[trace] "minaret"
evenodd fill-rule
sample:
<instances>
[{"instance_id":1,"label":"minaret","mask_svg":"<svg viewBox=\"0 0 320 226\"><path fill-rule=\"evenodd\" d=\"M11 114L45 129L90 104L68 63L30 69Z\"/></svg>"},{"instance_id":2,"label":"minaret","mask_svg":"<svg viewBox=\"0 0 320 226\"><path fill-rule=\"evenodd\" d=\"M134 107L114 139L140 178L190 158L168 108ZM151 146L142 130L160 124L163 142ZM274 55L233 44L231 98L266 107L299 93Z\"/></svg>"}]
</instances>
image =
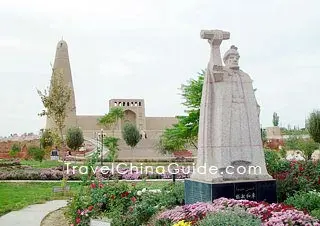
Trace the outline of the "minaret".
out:
<instances>
[{"instance_id":1,"label":"minaret","mask_svg":"<svg viewBox=\"0 0 320 226\"><path fill-rule=\"evenodd\" d=\"M73 85L71 71L67 44L64 40L60 40L57 45L55 59L54 63L53 68L55 71L62 72L63 76L64 83L68 85L70 85L69 86L71 90L71 96L68 108L67 116L65 122L64 134L68 128L72 127L77 126L76 107L75 102L75 98ZM46 127L47 129L54 128L53 122L49 119L47 117ZM54 74L51 75L54 76Z\"/></svg>"}]
</instances>

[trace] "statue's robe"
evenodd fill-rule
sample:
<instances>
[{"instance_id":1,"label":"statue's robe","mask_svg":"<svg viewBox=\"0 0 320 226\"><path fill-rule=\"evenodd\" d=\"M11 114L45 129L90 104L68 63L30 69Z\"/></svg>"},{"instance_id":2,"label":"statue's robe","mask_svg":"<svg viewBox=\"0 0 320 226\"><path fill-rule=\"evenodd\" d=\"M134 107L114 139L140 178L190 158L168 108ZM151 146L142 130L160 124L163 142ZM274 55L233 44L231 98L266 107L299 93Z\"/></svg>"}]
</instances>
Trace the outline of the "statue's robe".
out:
<instances>
[{"instance_id":1,"label":"statue's robe","mask_svg":"<svg viewBox=\"0 0 320 226\"><path fill-rule=\"evenodd\" d=\"M255 97L251 79L247 74L240 70L233 70L226 67L221 68L217 75L213 70L207 70L203 87L200 111L200 124L203 125L199 131L198 140L198 152L197 167L209 163L220 169L224 169L229 166L233 166L243 162L249 165L261 166L263 177L269 177L265 165L259 118L259 112L260 110ZM202 176L195 174L197 178L206 178L205 180L215 177L221 177L221 175L210 176L208 175Z\"/></svg>"}]
</instances>

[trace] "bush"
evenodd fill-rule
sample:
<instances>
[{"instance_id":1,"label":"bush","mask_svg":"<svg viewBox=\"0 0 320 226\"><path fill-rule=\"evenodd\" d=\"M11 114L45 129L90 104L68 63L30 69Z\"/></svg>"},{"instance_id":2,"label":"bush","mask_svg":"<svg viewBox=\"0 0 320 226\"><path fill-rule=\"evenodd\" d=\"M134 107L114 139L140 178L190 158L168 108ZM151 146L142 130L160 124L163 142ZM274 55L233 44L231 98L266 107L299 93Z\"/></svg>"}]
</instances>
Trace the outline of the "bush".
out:
<instances>
[{"instance_id":1,"label":"bush","mask_svg":"<svg viewBox=\"0 0 320 226\"><path fill-rule=\"evenodd\" d=\"M45 149L45 148L50 147L54 144L54 137L51 131L52 130L47 129L42 133L42 137L41 135L40 141L41 147Z\"/></svg>"},{"instance_id":2,"label":"bush","mask_svg":"<svg viewBox=\"0 0 320 226\"><path fill-rule=\"evenodd\" d=\"M294 161L290 162L288 169L276 172L273 176L277 181L277 191L278 201L281 202L293 195L298 191L302 191L307 192L311 190L320 190L320 162L314 162L310 161L302 161L298 162Z\"/></svg>"},{"instance_id":3,"label":"bush","mask_svg":"<svg viewBox=\"0 0 320 226\"><path fill-rule=\"evenodd\" d=\"M90 185L88 189L87 187L82 188L69 205L69 215L73 223L79 222L75 225L86 225L90 217L95 217L104 216L112 220L112 225L116 226L120 226L124 225L129 226L133 226L146 224L155 213L165 208L170 208L174 206L183 204L183 183L170 184L161 190L162 191L144 189L139 191L134 184L119 182L104 184L96 182Z\"/></svg>"},{"instance_id":4,"label":"bush","mask_svg":"<svg viewBox=\"0 0 320 226\"><path fill-rule=\"evenodd\" d=\"M43 158L44 160L45 153L44 149L42 149L36 146L30 146L28 149L28 155L32 157L34 160L42 162Z\"/></svg>"},{"instance_id":5,"label":"bush","mask_svg":"<svg viewBox=\"0 0 320 226\"><path fill-rule=\"evenodd\" d=\"M213 226L211 225L218 226L232 225L241 226L260 226L261 224L261 220L257 218L257 217L253 215L248 213L241 209L235 209L233 210L229 210L221 211L211 214L210 214L200 221L198 222L197 226Z\"/></svg>"},{"instance_id":6,"label":"bush","mask_svg":"<svg viewBox=\"0 0 320 226\"><path fill-rule=\"evenodd\" d=\"M320 111L318 110L316 110L312 112L307 120L306 125L309 132L311 136L315 142L320 143Z\"/></svg>"},{"instance_id":7,"label":"bush","mask_svg":"<svg viewBox=\"0 0 320 226\"><path fill-rule=\"evenodd\" d=\"M127 122L124 126L122 133L123 139L125 140L126 144L132 148L133 148L137 145L140 140L141 139L140 134L137 128L134 124L128 123Z\"/></svg>"},{"instance_id":8,"label":"bush","mask_svg":"<svg viewBox=\"0 0 320 226\"><path fill-rule=\"evenodd\" d=\"M173 183L166 186L158 193L145 191L145 192L138 191L137 195L139 196L138 201L133 210L128 221L131 224L124 224L127 225L133 225L131 226L139 225L143 225L147 223L151 218L153 216L159 211L166 208L171 208L175 206L184 204L184 189L182 183L178 183L174 184Z\"/></svg>"},{"instance_id":9,"label":"bush","mask_svg":"<svg viewBox=\"0 0 320 226\"><path fill-rule=\"evenodd\" d=\"M104 144L109 150L108 155L106 159L110 162L114 162L117 158L118 156L119 146L118 144L119 138L113 137L106 137L104 140Z\"/></svg>"},{"instance_id":10,"label":"bush","mask_svg":"<svg viewBox=\"0 0 320 226\"><path fill-rule=\"evenodd\" d=\"M67 132L66 138L67 146L73 150L76 150L80 148L84 141L84 139L82 131L79 127L72 127L74 128L69 128Z\"/></svg>"},{"instance_id":11,"label":"bush","mask_svg":"<svg viewBox=\"0 0 320 226\"><path fill-rule=\"evenodd\" d=\"M21 150L21 148L19 144L18 143L14 143L11 147L11 148L9 152L10 157L14 157L12 158L16 157Z\"/></svg>"},{"instance_id":12,"label":"bush","mask_svg":"<svg viewBox=\"0 0 320 226\"><path fill-rule=\"evenodd\" d=\"M285 144L284 149L287 150L301 150L304 154L307 159L310 159L313 152L315 150L319 148L319 145L311 139L304 139L300 137L296 136L293 136L291 137L285 141Z\"/></svg>"},{"instance_id":13,"label":"bush","mask_svg":"<svg viewBox=\"0 0 320 226\"><path fill-rule=\"evenodd\" d=\"M310 213L312 213L312 212L316 215L319 213L320 213L320 192L312 191L308 191L310 192L298 192L293 196L292 196L285 200L285 203L289 205L293 205L296 208L300 210L306 210ZM320 215L316 216L315 217L317 217L319 219Z\"/></svg>"},{"instance_id":14,"label":"bush","mask_svg":"<svg viewBox=\"0 0 320 226\"><path fill-rule=\"evenodd\" d=\"M312 211L311 211L310 215L314 217L319 220L320 220L320 209L316 209Z\"/></svg>"}]
</instances>

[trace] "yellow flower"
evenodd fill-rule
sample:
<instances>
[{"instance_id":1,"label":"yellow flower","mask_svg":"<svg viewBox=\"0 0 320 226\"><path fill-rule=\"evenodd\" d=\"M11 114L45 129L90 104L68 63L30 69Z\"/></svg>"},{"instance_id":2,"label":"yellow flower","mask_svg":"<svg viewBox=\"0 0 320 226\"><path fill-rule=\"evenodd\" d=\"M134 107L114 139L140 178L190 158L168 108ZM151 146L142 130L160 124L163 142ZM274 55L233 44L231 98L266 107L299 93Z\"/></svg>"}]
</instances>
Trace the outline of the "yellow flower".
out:
<instances>
[{"instance_id":1,"label":"yellow flower","mask_svg":"<svg viewBox=\"0 0 320 226\"><path fill-rule=\"evenodd\" d=\"M183 220L182 220L178 222L173 225L174 226L191 226L191 223L190 222L186 222Z\"/></svg>"}]
</instances>

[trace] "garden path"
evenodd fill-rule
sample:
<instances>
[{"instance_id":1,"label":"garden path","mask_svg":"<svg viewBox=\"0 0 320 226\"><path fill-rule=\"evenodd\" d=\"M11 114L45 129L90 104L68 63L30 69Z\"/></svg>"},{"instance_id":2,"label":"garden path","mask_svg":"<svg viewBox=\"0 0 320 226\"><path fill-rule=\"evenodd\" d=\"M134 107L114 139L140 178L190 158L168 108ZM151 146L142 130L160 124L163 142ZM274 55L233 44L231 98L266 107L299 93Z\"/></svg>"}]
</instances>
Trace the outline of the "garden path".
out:
<instances>
[{"instance_id":1,"label":"garden path","mask_svg":"<svg viewBox=\"0 0 320 226\"><path fill-rule=\"evenodd\" d=\"M54 201L50 201L43 204L39 204L31 205L23 209L17 211L13 211L0 217L0 225L7 226L39 226L42 220L45 216L51 212L67 205L67 201L65 200L52 200Z\"/></svg>"}]
</instances>

